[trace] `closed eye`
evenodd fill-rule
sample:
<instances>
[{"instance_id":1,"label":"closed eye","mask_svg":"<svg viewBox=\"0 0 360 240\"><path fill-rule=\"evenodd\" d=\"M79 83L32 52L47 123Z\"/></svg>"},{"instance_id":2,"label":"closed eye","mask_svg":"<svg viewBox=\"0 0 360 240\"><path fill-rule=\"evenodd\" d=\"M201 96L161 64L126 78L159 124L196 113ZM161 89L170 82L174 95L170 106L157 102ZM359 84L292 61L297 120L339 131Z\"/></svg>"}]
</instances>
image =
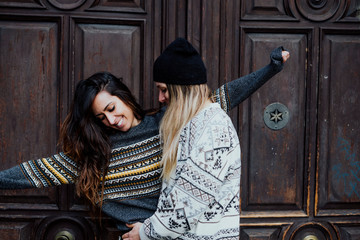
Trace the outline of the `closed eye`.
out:
<instances>
[{"instance_id":1,"label":"closed eye","mask_svg":"<svg viewBox=\"0 0 360 240\"><path fill-rule=\"evenodd\" d=\"M111 109L108 109L109 112L113 112L115 109L115 105L113 105Z\"/></svg>"},{"instance_id":2,"label":"closed eye","mask_svg":"<svg viewBox=\"0 0 360 240\"><path fill-rule=\"evenodd\" d=\"M97 119L101 121L105 120L105 115L98 115Z\"/></svg>"}]
</instances>

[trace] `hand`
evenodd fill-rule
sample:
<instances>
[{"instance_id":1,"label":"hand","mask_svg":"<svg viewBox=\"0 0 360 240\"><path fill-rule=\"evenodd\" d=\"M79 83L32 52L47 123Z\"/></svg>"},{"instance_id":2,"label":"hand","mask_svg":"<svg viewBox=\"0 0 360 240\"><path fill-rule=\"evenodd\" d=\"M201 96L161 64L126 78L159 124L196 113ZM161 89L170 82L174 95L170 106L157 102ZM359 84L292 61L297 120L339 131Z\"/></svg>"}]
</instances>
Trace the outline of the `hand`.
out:
<instances>
[{"instance_id":1,"label":"hand","mask_svg":"<svg viewBox=\"0 0 360 240\"><path fill-rule=\"evenodd\" d=\"M290 53L287 51L282 51L282 55L283 63L285 63L290 56Z\"/></svg>"},{"instance_id":2,"label":"hand","mask_svg":"<svg viewBox=\"0 0 360 240\"><path fill-rule=\"evenodd\" d=\"M125 240L140 240L139 231L142 225L142 223L138 222L137 223L131 224L126 224L127 227L132 228L132 230L122 235L122 239Z\"/></svg>"}]
</instances>

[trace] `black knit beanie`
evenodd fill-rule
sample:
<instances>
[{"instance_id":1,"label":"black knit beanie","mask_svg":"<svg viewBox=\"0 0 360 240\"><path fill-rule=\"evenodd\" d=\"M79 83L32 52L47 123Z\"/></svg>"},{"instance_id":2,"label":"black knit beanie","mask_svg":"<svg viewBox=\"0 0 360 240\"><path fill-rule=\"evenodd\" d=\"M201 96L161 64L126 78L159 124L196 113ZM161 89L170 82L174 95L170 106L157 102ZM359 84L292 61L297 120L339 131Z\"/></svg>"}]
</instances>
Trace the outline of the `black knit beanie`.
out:
<instances>
[{"instance_id":1,"label":"black knit beanie","mask_svg":"<svg viewBox=\"0 0 360 240\"><path fill-rule=\"evenodd\" d=\"M204 64L199 54L196 50L186 39L182 38L178 38L170 44L167 47L164 51L156 60L154 64L153 71L153 80L157 82L180 85L192 85L203 84L207 82L206 69Z\"/></svg>"}]
</instances>

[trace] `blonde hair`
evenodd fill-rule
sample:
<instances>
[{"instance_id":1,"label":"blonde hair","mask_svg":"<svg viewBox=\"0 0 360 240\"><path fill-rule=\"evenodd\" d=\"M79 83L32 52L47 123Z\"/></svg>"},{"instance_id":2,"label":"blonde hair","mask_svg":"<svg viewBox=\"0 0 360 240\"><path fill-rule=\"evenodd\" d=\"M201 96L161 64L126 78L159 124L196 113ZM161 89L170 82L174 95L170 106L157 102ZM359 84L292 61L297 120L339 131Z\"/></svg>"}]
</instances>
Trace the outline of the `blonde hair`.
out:
<instances>
[{"instance_id":1,"label":"blonde hair","mask_svg":"<svg viewBox=\"0 0 360 240\"><path fill-rule=\"evenodd\" d=\"M169 103L166 111L160 125L160 132L163 150L162 159L163 170L162 175L165 179L169 180L171 173L175 170L177 163L177 155L180 133L183 128L205 105L210 98L211 101L211 92L207 84L193 85L180 85L166 84L169 92Z\"/></svg>"}]
</instances>

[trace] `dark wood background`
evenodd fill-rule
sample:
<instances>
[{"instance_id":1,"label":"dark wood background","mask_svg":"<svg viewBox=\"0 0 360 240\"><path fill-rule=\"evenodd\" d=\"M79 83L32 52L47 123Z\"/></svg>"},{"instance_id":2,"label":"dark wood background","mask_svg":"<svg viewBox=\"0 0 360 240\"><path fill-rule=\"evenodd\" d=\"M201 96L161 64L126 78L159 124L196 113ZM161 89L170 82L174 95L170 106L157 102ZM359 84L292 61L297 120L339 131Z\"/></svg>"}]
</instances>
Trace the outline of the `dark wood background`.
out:
<instances>
[{"instance_id":1,"label":"dark wood background","mask_svg":"<svg viewBox=\"0 0 360 240\"><path fill-rule=\"evenodd\" d=\"M152 80L152 64L165 46L177 37L186 37L200 52L207 66L209 83L212 88L261 68L268 63L271 50L281 45L290 51L291 57L283 70L230 114L238 131L242 148L241 222L241 239L289 239L293 240L340 239L360 239L360 110L360 69L360 0L144 0L0 0L0 169L5 169L27 160L48 156L56 152L60 125L66 115L77 81L99 71L106 70L122 77L145 108L157 107L157 93ZM38 190L0 191L0 238L8 240L17 239L54 239L60 231L68 231L80 239L117 239L118 233L110 220L106 218L102 229L91 220L82 202L75 197L72 185ZM264 109L277 101L289 109L289 123L280 130L273 130L264 125Z\"/></svg>"}]
</instances>

